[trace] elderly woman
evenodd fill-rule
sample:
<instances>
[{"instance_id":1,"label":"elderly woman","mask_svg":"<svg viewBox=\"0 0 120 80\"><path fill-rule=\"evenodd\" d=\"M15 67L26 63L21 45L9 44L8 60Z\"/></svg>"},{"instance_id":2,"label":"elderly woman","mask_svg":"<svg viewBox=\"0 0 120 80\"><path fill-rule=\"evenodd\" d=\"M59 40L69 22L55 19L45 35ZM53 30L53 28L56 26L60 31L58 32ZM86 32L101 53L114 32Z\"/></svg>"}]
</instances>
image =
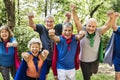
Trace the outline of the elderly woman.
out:
<instances>
[{"instance_id":1,"label":"elderly woman","mask_svg":"<svg viewBox=\"0 0 120 80\"><path fill-rule=\"evenodd\" d=\"M83 75L84 80L90 80L90 78L93 72L94 74L97 73L99 64L99 57L98 57L100 49L101 36L103 34L110 28L111 23L114 16L114 13L113 12L109 12L108 14L109 18L107 22L103 27L99 28L96 27L98 26L97 23L96 19L92 18L90 18L87 22L85 27L82 27L81 22L80 22L75 10L76 9L76 5L74 4L72 4L71 7L74 21L76 25L78 31L83 30L86 32L86 33L83 39L81 39L80 43L81 47L80 58L80 62L81 68Z\"/></svg>"},{"instance_id":2,"label":"elderly woman","mask_svg":"<svg viewBox=\"0 0 120 80\"><path fill-rule=\"evenodd\" d=\"M4 25L5 26L1 26L0 29L0 71L2 75L4 80L10 80L10 77L9 72L10 74L10 71L13 78L16 72L14 64L14 60L15 48L13 48L17 46L17 42L15 38L14 37L13 33L8 26Z\"/></svg>"}]
</instances>

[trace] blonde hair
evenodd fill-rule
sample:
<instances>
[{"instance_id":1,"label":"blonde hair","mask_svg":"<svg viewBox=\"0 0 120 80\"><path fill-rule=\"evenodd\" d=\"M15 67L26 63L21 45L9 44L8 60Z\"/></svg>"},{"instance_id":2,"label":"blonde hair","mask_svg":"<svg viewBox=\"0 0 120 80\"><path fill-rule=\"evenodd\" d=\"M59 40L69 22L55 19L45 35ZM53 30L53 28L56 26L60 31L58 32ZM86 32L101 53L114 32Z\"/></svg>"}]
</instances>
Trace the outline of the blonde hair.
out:
<instances>
[{"instance_id":1,"label":"blonde hair","mask_svg":"<svg viewBox=\"0 0 120 80\"><path fill-rule=\"evenodd\" d=\"M31 44L34 43L38 43L40 47L40 51L42 48L42 43L40 39L38 38L32 38L28 43L28 48L30 49Z\"/></svg>"},{"instance_id":2,"label":"blonde hair","mask_svg":"<svg viewBox=\"0 0 120 80\"><path fill-rule=\"evenodd\" d=\"M9 36L8 39L11 39L9 38L14 36L14 35L10 28L6 25L4 25L0 27L0 34L3 29L4 29L8 31L9 32ZM0 37L0 41L2 41L1 35Z\"/></svg>"}]
</instances>

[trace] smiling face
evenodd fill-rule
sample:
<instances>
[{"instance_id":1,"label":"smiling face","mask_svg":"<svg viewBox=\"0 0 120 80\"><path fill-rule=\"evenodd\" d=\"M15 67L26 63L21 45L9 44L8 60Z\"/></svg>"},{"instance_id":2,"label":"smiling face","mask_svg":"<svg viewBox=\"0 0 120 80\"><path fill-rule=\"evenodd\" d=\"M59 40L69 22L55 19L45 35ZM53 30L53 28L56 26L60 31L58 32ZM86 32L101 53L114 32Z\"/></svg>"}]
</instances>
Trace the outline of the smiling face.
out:
<instances>
[{"instance_id":1,"label":"smiling face","mask_svg":"<svg viewBox=\"0 0 120 80\"><path fill-rule=\"evenodd\" d=\"M63 29L62 33L66 39L70 39L73 31L72 24L70 23L66 23L64 24L63 25Z\"/></svg>"},{"instance_id":2,"label":"smiling face","mask_svg":"<svg viewBox=\"0 0 120 80\"><path fill-rule=\"evenodd\" d=\"M93 34L95 31L97 27L97 23L95 19L90 19L87 24L86 27L86 29L89 34Z\"/></svg>"},{"instance_id":3,"label":"smiling face","mask_svg":"<svg viewBox=\"0 0 120 80\"><path fill-rule=\"evenodd\" d=\"M4 41L7 41L9 37L9 31L5 29L2 29L0 32L1 39Z\"/></svg>"},{"instance_id":4,"label":"smiling face","mask_svg":"<svg viewBox=\"0 0 120 80\"><path fill-rule=\"evenodd\" d=\"M33 43L30 45L30 49L33 55L36 56L37 56L40 50L40 44L38 43Z\"/></svg>"},{"instance_id":5,"label":"smiling face","mask_svg":"<svg viewBox=\"0 0 120 80\"><path fill-rule=\"evenodd\" d=\"M49 15L51 16L47 16L45 21L46 27L48 30L51 29L53 29L54 25L54 20L53 16Z\"/></svg>"}]
</instances>

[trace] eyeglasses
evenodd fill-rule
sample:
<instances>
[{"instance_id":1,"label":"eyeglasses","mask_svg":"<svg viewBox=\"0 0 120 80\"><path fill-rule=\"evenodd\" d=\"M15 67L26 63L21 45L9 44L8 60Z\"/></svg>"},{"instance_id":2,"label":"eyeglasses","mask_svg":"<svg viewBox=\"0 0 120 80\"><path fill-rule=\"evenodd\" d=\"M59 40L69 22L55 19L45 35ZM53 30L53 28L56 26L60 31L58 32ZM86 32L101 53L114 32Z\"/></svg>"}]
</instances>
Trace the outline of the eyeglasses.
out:
<instances>
[{"instance_id":1,"label":"eyeglasses","mask_svg":"<svg viewBox=\"0 0 120 80\"><path fill-rule=\"evenodd\" d=\"M47 23L51 23L55 21L46 21Z\"/></svg>"}]
</instances>

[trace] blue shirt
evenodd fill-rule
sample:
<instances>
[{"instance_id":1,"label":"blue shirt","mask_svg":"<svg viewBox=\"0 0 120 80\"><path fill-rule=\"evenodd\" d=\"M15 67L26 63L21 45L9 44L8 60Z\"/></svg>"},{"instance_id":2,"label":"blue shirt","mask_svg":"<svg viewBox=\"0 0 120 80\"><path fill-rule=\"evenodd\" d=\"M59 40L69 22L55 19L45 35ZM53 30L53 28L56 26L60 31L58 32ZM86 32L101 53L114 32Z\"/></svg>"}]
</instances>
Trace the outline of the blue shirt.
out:
<instances>
[{"instance_id":1,"label":"blue shirt","mask_svg":"<svg viewBox=\"0 0 120 80\"><path fill-rule=\"evenodd\" d=\"M113 32L115 33L114 40L114 46L113 55L113 59L114 63L120 63L120 27L118 27L118 30Z\"/></svg>"},{"instance_id":2,"label":"blue shirt","mask_svg":"<svg viewBox=\"0 0 120 80\"><path fill-rule=\"evenodd\" d=\"M66 39L64 37L60 36L60 41L57 45L58 55L57 65L57 69L67 69L67 70L75 68L75 60L74 62L76 53L77 46L77 42L74 35L72 38L72 40L70 44L68 44L66 43Z\"/></svg>"},{"instance_id":3,"label":"blue shirt","mask_svg":"<svg viewBox=\"0 0 120 80\"><path fill-rule=\"evenodd\" d=\"M14 47L8 47L8 53L6 50L5 43L4 42L0 42L0 65L5 66L12 66L14 63ZM17 40L13 37L11 37L9 41L10 42L16 41Z\"/></svg>"},{"instance_id":4,"label":"blue shirt","mask_svg":"<svg viewBox=\"0 0 120 80\"><path fill-rule=\"evenodd\" d=\"M115 33L114 41L115 39L114 44L115 42L114 51L115 55L120 58L120 26L117 31L113 32Z\"/></svg>"}]
</instances>

